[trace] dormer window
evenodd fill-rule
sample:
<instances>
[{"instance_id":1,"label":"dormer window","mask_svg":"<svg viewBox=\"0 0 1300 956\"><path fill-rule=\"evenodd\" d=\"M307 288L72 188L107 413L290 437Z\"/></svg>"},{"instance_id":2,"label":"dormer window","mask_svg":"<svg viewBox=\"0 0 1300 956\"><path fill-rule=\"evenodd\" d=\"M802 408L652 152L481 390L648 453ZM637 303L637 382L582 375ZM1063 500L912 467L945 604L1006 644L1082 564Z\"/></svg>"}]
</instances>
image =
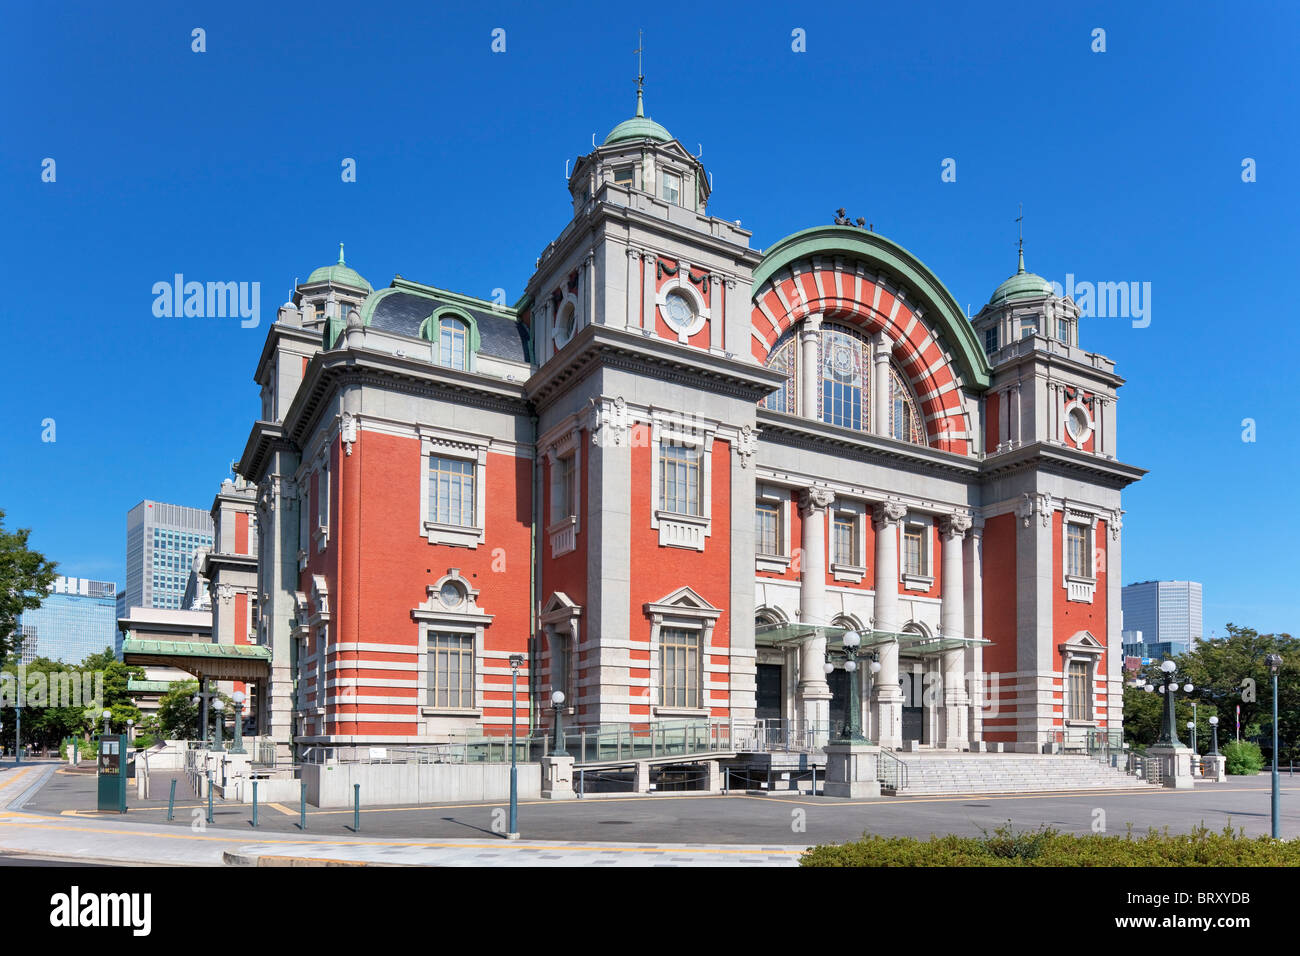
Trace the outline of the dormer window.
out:
<instances>
[{"instance_id":1,"label":"dormer window","mask_svg":"<svg viewBox=\"0 0 1300 956\"><path fill-rule=\"evenodd\" d=\"M665 201L676 205L680 205L681 199L681 177L680 175L665 171L662 175L662 182L663 186L662 197Z\"/></svg>"},{"instance_id":2,"label":"dormer window","mask_svg":"<svg viewBox=\"0 0 1300 956\"><path fill-rule=\"evenodd\" d=\"M1058 318L1057 323L1056 336L1059 341L1066 344L1070 344L1070 328L1069 321L1063 318Z\"/></svg>"},{"instance_id":3,"label":"dormer window","mask_svg":"<svg viewBox=\"0 0 1300 956\"><path fill-rule=\"evenodd\" d=\"M467 328L465 323L459 319L450 316L439 319L439 334L438 363L443 366L462 370L466 368L466 354Z\"/></svg>"}]
</instances>

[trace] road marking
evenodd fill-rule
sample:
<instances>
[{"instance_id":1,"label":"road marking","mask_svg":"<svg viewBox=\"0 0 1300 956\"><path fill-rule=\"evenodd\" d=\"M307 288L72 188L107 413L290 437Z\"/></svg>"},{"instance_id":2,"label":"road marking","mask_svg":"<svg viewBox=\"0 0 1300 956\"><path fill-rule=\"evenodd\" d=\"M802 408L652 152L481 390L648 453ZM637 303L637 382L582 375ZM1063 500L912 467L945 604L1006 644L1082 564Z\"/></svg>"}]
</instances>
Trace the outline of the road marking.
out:
<instances>
[{"instance_id":1,"label":"road marking","mask_svg":"<svg viewBox=\"0 0 1300 956\"><path fill-rule=\"evenodd\" d=\"M830 803L784 798L784 802L817 807L876 806L895 804L906 804L960 802L976 798L987 800L1037 800L1063 797L1133 795L1151 796L1160 795L1170 796L1212 793L1241 792L1269 793L1269 789L1256 787L1228 788L1219 787L1212 790L1174 789L1153 786L1149 789L1130 788L1047 791L1019 794L977 792L960 794L917 796L892 799L875 799ZM744 794L738 796L743 799L766 800L770 797ZM1283 793L1299 788L1279 788Z\"/></svg>"},{"instance_id":2,"label":"road marking","mask_svg":"<svg viewBox=\"0 0 1300 956\"><path fill-rule=\"evenodd\" d=\"M280 803L270 803L265 805L287 816L294 817L300 816L300 812L291 810Z\"/></svg>"}]
</instances>

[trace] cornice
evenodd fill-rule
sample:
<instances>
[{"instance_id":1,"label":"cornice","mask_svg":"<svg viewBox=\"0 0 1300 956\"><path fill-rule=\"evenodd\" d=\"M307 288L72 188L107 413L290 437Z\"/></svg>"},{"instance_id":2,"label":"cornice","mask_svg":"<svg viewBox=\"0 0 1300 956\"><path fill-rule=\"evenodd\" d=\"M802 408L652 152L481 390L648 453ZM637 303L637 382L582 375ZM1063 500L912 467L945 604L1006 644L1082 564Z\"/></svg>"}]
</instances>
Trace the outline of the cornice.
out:
<instances>
[{"instance_id":1,"label":"cornice","mask_svg":"<svg viewBox=\"0 0 1300 956\"><path fill-rule=\"evenodd\" d=\"M314 429L329 398L337 392L354 385L378 387L386 390L513 414L526 413L528 409L522 386L473 373L431 365L421 359L364 349L349 348L318 353L309 363L304 379L285 417L284 433L300 447Z\"/></svg>"},{"instance_id":2,"label":"cornice","mask_svg":"<svg viewBox=\"0 0 1300 956\"><path fill-rule=\"evenodd\" d=\"M980 471L981 479L987 480L1004 478L1027 470L1070 477L1083 476L1112 488L1121 489L1141 479L1148 471L1142 468L1067 447L1041 442L1035 442L982 461Z\"/></svg>"},{"instance_id":3,"label":"cornice","mask_svg":"<svg viewBox=\"0 0 1300 956\"><path fill-rule=\"evenodd\" d=\"M833 426L819 420L807 419L760 408L757 413L759 432L759 461L763 464L763 445L772 444L830 453L862 462L881 465L913 473L948 478L974 478L978 475L980 466L976 460L953 453Z\"/></svg>"},{"instance_id":4,"label":"cornice","mask_svg":"<svg viewBox=\"0 0 1300 956\"><path fill-rule=\"evenodd\" d=\"M525 383L524 392L540 409L596 367L613 368L644 374L661 381L674 382L756 403L779 388L784 379L783 373L707 351L682 346L655 336L602 326L588 326Z\"/></svg>"}]
</instances>

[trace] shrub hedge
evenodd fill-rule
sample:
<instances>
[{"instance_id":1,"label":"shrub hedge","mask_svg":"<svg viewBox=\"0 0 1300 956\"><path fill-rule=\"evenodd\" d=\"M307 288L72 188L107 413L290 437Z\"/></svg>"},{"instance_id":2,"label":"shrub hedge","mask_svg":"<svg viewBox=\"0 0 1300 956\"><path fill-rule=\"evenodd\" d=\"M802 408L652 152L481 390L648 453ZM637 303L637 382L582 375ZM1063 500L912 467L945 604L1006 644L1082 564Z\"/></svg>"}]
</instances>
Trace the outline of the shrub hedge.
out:
<instances>
[{"instance_id":1,"label":"shrub hedge","mask_svg":"<svg viewBox=\"0 0 1300 956\"><path fill-rule=\"evenodd\" d=\"M1235 832L1229 826L1217 834L1202 826L1185 835L1153 830L1136 837L1131 831L1122 836L1064 834L1049 827L1016 833L1008 824L980 837L930 836L928 840L863 834L863 840L839 845L822 845L811 848L801 859L801 866L850 867L956 866L1022 867L1093 866L1111 867L1300 866L1300 840L1276 841L1264 836L1247 838L1242 829Z\"/></svg>"},{"instance_id":2,"label":"shrub hedge","mask_svg":"<svg viewBox=\"0 0 1300 956\"><path fill-rule=\"evenodd\" d=\"M1226 772L1230 775L1250 775L1258 773L1264 766L1264 759L1261 749L1256 742L1244 741L1232 741L1223 746L1222 752L1226 759Z\"/></svg>"}]
</instances>

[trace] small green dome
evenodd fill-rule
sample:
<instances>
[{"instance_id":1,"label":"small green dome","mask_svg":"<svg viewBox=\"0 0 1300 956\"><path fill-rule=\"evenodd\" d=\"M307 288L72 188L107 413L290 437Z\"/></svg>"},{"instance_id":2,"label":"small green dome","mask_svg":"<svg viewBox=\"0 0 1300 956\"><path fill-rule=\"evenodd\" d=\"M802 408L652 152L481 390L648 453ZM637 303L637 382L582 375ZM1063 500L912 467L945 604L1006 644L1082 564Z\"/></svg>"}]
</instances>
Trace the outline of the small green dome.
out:
<instances>
[{"instance_id":1,"label":"small green dome","mask_svg":"<svg viewBox=\"0 0 1300 956\"><path fill-rule=\"evenodd\" d=\"M315 269L309 276L306 284L329 282L364 289L369 293L373 291L372 287L368 281L357 272L346 265L344 260L343 243L340 243L339 258L336 264Z\"/></svg>"},{"instance_id":2,"label":"small green dome","mask_svg":"<svg viewBox=\"0 0 1300 956\"><path fill-rule=\"evenodd\" d=\"M671 141L673 138L666 128L644 115L642 92L638 89L636 115L614 127L601 145L612 145L620 142L649 139L665 142Z\"/></svg>"},{"instance_id":3,"label":"small green dome","mask_svg":"<svg viewBox=\"0 0 1300 956\"><path fill-rule=\"evenodd\" d=\"M1004 301L1027 298L1035 298L1045 294L1050 295L1055 291L1050 281L1034 273L1025 271L1022 252L1020 256L1018 272L1000 284L989 300L990 304L996 304Z\"/></svg>"}]
</instances>

